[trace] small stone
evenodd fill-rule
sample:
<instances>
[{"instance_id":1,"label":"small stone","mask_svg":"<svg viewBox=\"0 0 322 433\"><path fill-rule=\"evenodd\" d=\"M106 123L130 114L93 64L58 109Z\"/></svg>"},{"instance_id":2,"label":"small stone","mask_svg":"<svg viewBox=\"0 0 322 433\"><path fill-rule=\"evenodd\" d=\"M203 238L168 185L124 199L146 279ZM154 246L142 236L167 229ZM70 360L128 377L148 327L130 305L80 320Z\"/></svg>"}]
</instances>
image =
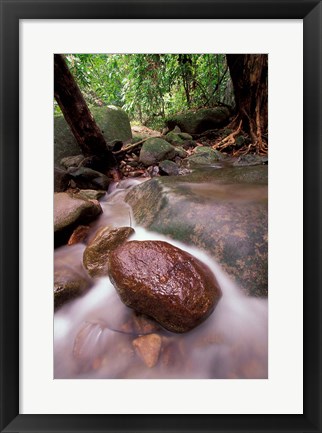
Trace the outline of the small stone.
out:
<instances>
[{"instance_id":1,"label":"small stone","mask_svg":"<svg viewBox=\"0 0 322 433\"><path fill-rule=\"evenodd\" d=\"M79 225L74 231L70 237L68 241L68 245L73 245L77 243L81 243L85 241L87 238L90 228L89 226Z\"/></svg>"},{"instance_id":2,"label":"small stone","mask_svg":"<svg viewBox=\"0 0 322 433\"><path fill-rule=\"evenodd\" d=\"M136 352L148 368L153 368L157 364L161 348L161 337L157 334L151 334L139 337L132 342L134 348L135 348Z\"/></svg>"}]
</instances>

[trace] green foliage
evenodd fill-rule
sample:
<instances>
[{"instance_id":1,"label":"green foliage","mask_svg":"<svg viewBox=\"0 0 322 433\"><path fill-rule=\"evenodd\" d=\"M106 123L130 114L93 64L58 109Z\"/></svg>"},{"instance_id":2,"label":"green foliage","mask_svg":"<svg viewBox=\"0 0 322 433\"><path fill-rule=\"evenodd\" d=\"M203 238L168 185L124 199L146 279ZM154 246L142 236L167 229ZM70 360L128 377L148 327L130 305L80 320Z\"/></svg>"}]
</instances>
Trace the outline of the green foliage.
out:
<instances>
[{"instance_id":1,"label":"green foliage","mask_svg":"<svg viewBox=\"0 0 322 433\"><path fill-rule=\"evenodd\" d=\"M124 108L132 120L156 128L162 127L164 118L168 116L190 108L211 107L224 100L225 90L230 79L226 63L226 56L222 54L67 54L66 58L69 68L77 81L84 96L89 106L114 105ZM59 106L54 111L59 112Z\"/></svg>"}]
</instances>

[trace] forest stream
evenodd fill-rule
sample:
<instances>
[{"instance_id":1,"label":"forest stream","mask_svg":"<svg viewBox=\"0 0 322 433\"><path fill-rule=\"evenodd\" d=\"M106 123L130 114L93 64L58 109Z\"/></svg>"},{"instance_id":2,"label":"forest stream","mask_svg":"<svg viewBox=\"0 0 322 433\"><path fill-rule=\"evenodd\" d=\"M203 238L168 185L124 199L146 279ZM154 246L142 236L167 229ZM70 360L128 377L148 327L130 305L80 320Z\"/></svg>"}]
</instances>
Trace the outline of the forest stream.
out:
<instances>
[{"instance_id":1,"label":"forest stream","mask_svg":"<svg viewBox=\"0 0 322 433\"><path fill-rule=\"evenodd\" d=\"M147 317L139 315L123 304L108 277L101 277L93 280L93 286L82 296L65 304L56 311L54 318L54 375L55 379L76 378L110 378L115 379L146 378L211 378L215 379L268 378L268 302L266 296L249 296L224 270L205 249L197 248L192 242L186 243L158 233L157 219L149 222L149 230L137 224L138 217L125 199L140 184L153 181L144 179L127 179L110 185L108 192L100 201L103 212L90 226L89 237L93 236L99 228L109 225L116 227L130 226L136 231L128 240L158 240L165 241L189 253L207 265L215 276L223 294L212 314L200 325L188 332L179 334L168 331ZM181 197L187 191L196 191L199 198L212 201L223 203L234 200L233 210L242 216L245 208L249 208L248 204L261 197L265 189L267 195L267 185L245 184L234 185L234 195L230 184L185 182L183 187L181 175L174 180L179 184ZM74 273L84 274L82 259L86 244L76 243L55 248L55 269L68 268ZM142 349L139 340L148 335L154 335L152 343L147 341L147 347ZM145 201L144 213L149 214L154 203ZM168 186L167 194L172 194ZM205 202L201 202L199 206L205 206Z\"/></svg>"}]
</instances>

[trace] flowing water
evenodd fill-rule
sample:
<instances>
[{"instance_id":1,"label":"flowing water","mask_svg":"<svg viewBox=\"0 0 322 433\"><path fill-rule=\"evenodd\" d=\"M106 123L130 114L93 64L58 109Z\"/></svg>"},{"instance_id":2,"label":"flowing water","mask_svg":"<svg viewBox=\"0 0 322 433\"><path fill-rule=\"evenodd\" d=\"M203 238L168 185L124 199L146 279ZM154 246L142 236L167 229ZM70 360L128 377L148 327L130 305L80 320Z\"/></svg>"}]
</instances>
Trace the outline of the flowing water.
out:
<instances>
[{"instance_id":1,"label":"flowing water","mask_svg":"<svg viewBox=\"0 0 322 433\"><path fill-rule=\"evenodd\" d=\"M92 237L99 227L109 225L116 227L130 225L136 230L130 240L164 240L188 252L207 264L214 274L221 288L223 295L212 315L202 324L186 334L176 334L166 331L145 319L143 320L121 302L114 288L107 277L96 280L94 285L84 296L65 305L55 313L54 324L54 378L215 378L268 378L268 299L246 297L214 260L201 250L170 239L157 233L153 233L135 225L130 208L123 200L128 188L139 181L121 181L118 187L114 185L107 196L101 202L103 213L91 228ZM153 332L161 335L162 343L157 364L152 368L147 367L134 349L133 342L138 336ZM60 261L73 269L73 272L83 273L81 258L86 245L78 244L72 246L65 246L55 250L55 263ZM123 326L130 322L132 327Z\"/></svg>"}]
</instances>

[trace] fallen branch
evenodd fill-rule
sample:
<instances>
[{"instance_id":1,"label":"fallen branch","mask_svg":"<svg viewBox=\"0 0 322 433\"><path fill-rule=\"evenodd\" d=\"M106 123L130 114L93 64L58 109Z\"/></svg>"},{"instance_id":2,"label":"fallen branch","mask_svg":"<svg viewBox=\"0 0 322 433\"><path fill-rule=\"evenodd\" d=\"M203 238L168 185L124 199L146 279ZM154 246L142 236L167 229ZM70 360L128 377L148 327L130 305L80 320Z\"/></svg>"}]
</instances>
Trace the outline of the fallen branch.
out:
<instances>
[{"instance_id":1,"label":"fallen branch","mask_svg":"<svg viewBox=\"0 0 322 433\"><path fill-rule=\"evenodd\" d=\"M152 137L146 137L146 138L140 141L123 148L117 151L113 152L114 155L119 154L124 152L128 152L126 151L131 150L140 144L144 143L147 140ZM153 138L160 138L163 136L161 135L159 136L153 136Z\"/></svg>"}]
</instances>

